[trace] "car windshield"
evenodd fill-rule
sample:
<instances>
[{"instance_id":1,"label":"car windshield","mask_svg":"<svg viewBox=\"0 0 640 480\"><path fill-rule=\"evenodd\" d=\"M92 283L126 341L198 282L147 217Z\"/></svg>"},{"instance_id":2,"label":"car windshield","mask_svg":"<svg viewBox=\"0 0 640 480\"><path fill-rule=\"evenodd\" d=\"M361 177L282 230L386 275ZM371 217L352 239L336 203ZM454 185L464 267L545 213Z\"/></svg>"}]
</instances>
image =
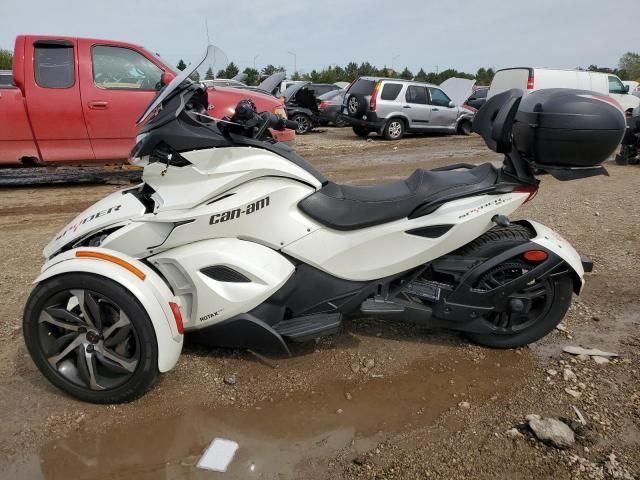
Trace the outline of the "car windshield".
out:
<instances>
[{"instance_id":1,"label":"car windshield","mask_svg":"<svg viewBox=\"0 0 640 480\"><path fill-rule=\"evenodd\" d=\"M139 124L147 120L151 114L176 92L184 89L194 82L199 82L210 77L213 79L213 72L216 65L220 66L224 65L227 56L217 47L210 45L207 49L205 56L201 61L195 62L186 68L181 72L167 85L162 89L141 115L136 123Z\"/></svg>"}]
</instances>

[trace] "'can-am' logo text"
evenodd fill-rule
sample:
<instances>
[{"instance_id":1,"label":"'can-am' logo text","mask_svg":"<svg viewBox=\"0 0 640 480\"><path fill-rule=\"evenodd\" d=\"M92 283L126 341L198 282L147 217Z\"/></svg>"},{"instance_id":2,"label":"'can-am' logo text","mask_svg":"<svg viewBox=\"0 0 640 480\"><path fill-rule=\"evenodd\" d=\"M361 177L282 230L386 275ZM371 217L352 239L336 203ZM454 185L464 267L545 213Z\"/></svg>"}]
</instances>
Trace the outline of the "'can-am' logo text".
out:
<instances>
[{"instance_id":1,"label":"'can-am' logo text","mask_svg":"<svg viewBox=\"0 0 640 480\"><path fill-rule=\"evenodd\" d=\"M261 209L268 207L270 198L266 197L255 202L248 204L244 209L240 208L219 213L212 215L210 219L210 224L216 224L236 219L244 215L248 215L256 212Z\"/></svg>"}]
</instances>

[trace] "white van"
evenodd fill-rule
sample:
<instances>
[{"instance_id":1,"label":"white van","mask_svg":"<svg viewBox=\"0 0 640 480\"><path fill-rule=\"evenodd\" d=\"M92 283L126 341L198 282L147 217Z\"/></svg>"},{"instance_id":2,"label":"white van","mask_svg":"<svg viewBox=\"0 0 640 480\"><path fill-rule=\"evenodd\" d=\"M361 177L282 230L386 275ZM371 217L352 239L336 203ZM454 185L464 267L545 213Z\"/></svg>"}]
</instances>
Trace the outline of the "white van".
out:
<instances>
[{"instance_id":1,"label":"white van","mask_svg":"<svg viewBox=\"0 0 640 480\"><path fill-rule=\"evenodd\" d=\"M632 110L640 105L640 98L628 93L628 89L616 75L597 72L526 67L501 69L497 71L491 83L487 98L513 88L518 88L527 93L542 89L555 88L568 88L590 90L608 95L617 100L622 106L624 111L630 114Z\"/></svg>"}]
</instances>

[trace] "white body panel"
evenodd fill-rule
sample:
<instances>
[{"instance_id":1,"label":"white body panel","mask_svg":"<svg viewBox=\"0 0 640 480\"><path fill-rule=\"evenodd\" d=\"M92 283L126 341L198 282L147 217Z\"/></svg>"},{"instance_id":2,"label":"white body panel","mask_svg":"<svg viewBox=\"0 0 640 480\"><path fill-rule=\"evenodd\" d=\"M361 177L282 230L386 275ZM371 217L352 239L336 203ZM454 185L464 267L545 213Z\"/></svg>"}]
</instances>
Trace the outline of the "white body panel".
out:
<instances>
[{"instance_id":1,"label":"white body panel","mask_svg":"<svg viewBox=\"0 0 640 480\"><path fill-rule=\"evenodd\" d=\"M122 190L111 194L85 210L62 229L55 236L44 248L43 255L47 258L74 239L80 239L107 226L115 225L121 222L127 223L133 219L140 217L144 214L145 208L133 195L123 195Z\"/></svg>"},{"instance_id":2,"label":"white body panel","mask_svg":"<svg viewBox=\"0 0 640 480\"><path fill-rule=\"evenodd\" d=\"M168 279L175 293L183 298L183 320L185 328L192 329L208 326L252 309L261 303L278 290L294 272L294 266L280 254L269 248L254 243L231 238L224 238L193 243L167 251L149 258L150 262ZM251 282L221 282L213 279L200 271L209 266L227 266L247 277Z\"/></svg>"},{"instance_id":3,"label":"white body panel","mask_svg":"<svg viewBox=\"0 0 640 480\"><path fill-rule=\"evenodd\" d=\"M302 261L340 278L351 280L371 280L388 276L410 269L450 252L479 236L493 226L491 219L496 214L510 214L526 200L528 193L510 193L501 195L485 195L466 198L447 203L431 214L412 219L404 219L367 228L351 231L338 231L325 228L316 231L284 248L284 252ZM439 238L428 238L404 233L408 230L433 225L456 225Z\"/></svg>"},{"instance_id":4,"label":"white body panel","mask_svg":"<svg viewBox=\"0 0 640 480\"><path fill-rule=\"evenodd\" d=\"M316 189L321 187L320 182L305 170L284 158L264 149L248 147L226 147L200 150L182 153L182 156L193 163L193 167L186 168L170 167L160 163L151 164L144 168L143 180L157 191L154 198L158 204L156 211L190 208L208 201L233 188L254 179L271 176L286 177L304 182Z\"/></svg>"},{"instance_id":5,"label":"white body panel","mask_svg":"<svg viewBox=\"0 0 640 480\"><path fill-rule=\"evenodd\" d=\"M75 256L76 250L70 250L55 257L44 265L40 275L33 283L38 283L51 277L67 273L85 272L106 277L120 284L134 295L147 312L153 326L158 344L158 368L160 372L165 372L174 367L181 352L183 341L183 335L179 334L173 314L169 306L169 302L175 302L181 307L180 300L175 297L157 273L143 263L119 252L102 248L82 248L77 250L100 252L115 256L133 265L145 274L146 279L142 280L128 270L112 262L93 258L79 258Z\"/></svg>"},{"instance_id":6,"label":"white body panel","mask_svg":"<svg viewBox=\"0 0 640 480\"><path fill-rule=\"evenodd\" d=\"M526 67L500 70L496 72L487 95L487 99L497 94L513 88L521 89L526 94L542 89L557 88L565 88L591 90L612 97L620 103L624 111L632 110L640 104L640 99L632 94L619 93L610 87L610 83L622 86L622 83L616 75L597 72L541 68L530 68ZM533 71L533 88L529 89L527 87L530 71Z\"/></svg>"},{"instance_id":7,"label":"white body panel","mask_svg":"<svg viewBox=\"0 0 640 480\"><path fill-rule=\"evenodd\" d=\"M266 177L248 182L226 191L228 196L209 204L205 203L191 209L163 211L148 217L149 221L177 224L164 243L153 249L153 253L200 240L216 238L238 238L252 241L278 249L320 228L318 224L302 214L296 206L300 201L315 191L312 187L292 179L273 177ZM190 220L194 220L189 223L182 223Z\"/></svg>"},{"instance_id":8,"label":"white body panel","mask_svg":"<svg viewBox=\"0 0 640 480\"><path fill-rule=\"evenodd\" d=\"M570 243L559 234L551 229L534 221L526 220L535 230L538 236L530 240L553 252L566 261L569 266L573 269L578 276L583 285L584 271L580 256Z\"/></svg>"}]
</instances>

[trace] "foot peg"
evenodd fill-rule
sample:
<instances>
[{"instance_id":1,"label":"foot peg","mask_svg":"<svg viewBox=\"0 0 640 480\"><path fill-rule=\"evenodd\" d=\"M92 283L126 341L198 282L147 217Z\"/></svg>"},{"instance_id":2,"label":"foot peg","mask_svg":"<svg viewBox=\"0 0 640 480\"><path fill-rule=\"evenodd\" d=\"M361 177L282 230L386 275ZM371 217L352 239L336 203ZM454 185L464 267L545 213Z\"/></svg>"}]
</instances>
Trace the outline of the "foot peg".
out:
<instances>
[{"instance_id":1,"label":"foot peg","mask_svg":"<svg viewBox=\"0 0 640 480\"><path fill-rule=\"evenodd\" d=\"M361 305L360 309L362 313L369 314L399 313L403 313L405 307L390 300L387 300L381 297L376 296L372 298L366 299Z\"/></svg>"}]
</instances>

